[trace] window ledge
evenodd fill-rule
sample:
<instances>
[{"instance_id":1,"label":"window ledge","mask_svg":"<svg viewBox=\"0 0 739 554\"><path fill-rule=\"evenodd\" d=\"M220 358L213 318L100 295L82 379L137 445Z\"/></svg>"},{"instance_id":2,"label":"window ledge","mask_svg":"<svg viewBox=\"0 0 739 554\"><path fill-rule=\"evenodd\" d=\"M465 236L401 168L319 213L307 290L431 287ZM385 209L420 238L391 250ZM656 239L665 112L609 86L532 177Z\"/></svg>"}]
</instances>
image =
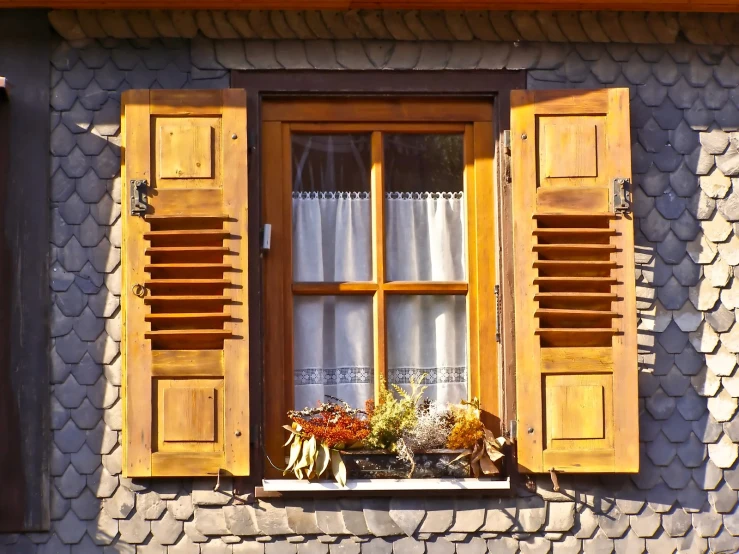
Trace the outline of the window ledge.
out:
<instances>
[{"instance_id":1,"label":"window ledge","mask_svg":"<svg viewBox=\"0 0 739 554\"><path fill-rule=\"evenodd\" d=\"M468 478L426 478L422 479L356 479L347 481L346 487L341 487L333 481L326 481L312 482L304 480L290 479L263 479L263 491L269 493L286 493L331 492L339 493L356 492L413 492L466 491L507 491L511 489L510 478L502 479Z\"/></svg>"}]
</instances>

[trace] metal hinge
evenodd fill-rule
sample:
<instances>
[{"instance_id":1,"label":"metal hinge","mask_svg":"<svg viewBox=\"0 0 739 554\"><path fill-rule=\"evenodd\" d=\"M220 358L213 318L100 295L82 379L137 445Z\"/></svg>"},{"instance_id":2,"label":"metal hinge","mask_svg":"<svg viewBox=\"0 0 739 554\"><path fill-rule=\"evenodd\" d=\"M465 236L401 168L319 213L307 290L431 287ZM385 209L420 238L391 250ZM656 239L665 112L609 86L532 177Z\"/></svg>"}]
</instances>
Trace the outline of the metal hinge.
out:
<instances>
[{"instance_id":1,"label":"metal hinge","mask_svg":"<svg viewBox=\"0 0 739 554\"><path fill-rule=\"evenodd\" d=\"M617 177L612 180L613 202L613 211L616 213L625 213L629 211L631 200L631 182L629 178Z\"/></svg>"},{"instance_id":2,"label":"metal hinge","mask_svg":"<svg viewBox=\"0 0 739 554\"><path fill-rule=\"evenodd\" d=\"M130 195L131 193L130 209L131 215L145 216L148 208L148 195L147 191L148 183L147 179L132 179L130 182Z\"/></svg>"},{"instance_id":3,"label":"metal hinge","mask_svg":"<svg viewBox=\"0 0 739 554\"><path fill-rule=\"evenodd\" d=\"M501 327L502 305L502 301L500 293L500 285L495 284L494 288L494 292L496 299L496 335L495 333L496 342L501 343Z\"/></svg>"},{"instance_id":4,"label":"metal hinge","mask_svg":"<svg viewBox=\"0 0 739 554\"><path fill-rule=\"evenodd\" d=\"M503 130L504 142L504 160L505 158L504 167L504 177L505 183L509 184L512 182L511 167L511 134L510 130Z\"/></svg>"},{"instance_id":5,"label":"metal hinge","mask_svg":"<svg viewBox=\"0 0 739 554\"><path fill-rule=\"evenodd\" d=\"M517 437L517 420L510 420L509 425L509 438L511 441L515 441Z\"/></svg>"}]
</instances>

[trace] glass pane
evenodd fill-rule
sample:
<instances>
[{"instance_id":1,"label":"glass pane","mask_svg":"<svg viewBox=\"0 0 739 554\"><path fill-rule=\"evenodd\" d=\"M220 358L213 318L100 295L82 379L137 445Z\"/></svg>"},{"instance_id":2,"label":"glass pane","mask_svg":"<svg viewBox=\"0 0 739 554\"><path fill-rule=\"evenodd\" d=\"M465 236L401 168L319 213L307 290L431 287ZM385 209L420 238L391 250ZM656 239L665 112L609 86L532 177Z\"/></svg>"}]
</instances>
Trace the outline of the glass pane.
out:
<instances>
[{"instance_id":1,"label":"glass pane","mask_svg":"<svg viewBox=\"0 0 739 554\"><path fill-rule=\"evenodd\" d=\"M338 398L357 408L364 408L366 400L372 398L374 385L372 315L372 297L330 296L295 296L293 300L294 312L293 320L294 330L294 409L314 407L328 396Z\"/></svg>"},{"instance_id":2,"label":"glass pane","mask_svg":"<svg viewBox=\"0 0 739 554\"><path fill-rule=\"evenodd\" d=\"M371 279L371 216L370 201L371 143L369 134L315 135L294 133L291 138L293 177L292 210L293 232L293 279L299 282L366 281Z\"/></svg>"},{"instance_id":3,"label":"glass pane","mask_svg":"<svg viewBox=\"0 0 739 554\"><path fill-rule=\"evenodd\" d=\"M464 143L462 134L389 134L385 136L384 149L386 204L386 280L435 281L465 280L463 171L464 167Z\"/></svg>"},{"instance_id":4,"label":"glass pane","mask_svg":"<svg viewBox=\"0 0 739 554\"><path fill-rule=\"evenodd\" d=\"M409 390L410 378L428 374L423 382L428 387L424 393L427 398L444 403L456 403L467 398L468 375L466 350L467 338L466 315L466 296L449 296L423 295L413 296L389 295L387 299L387 335L388 381Z\"/></svg>"}]
</instances>

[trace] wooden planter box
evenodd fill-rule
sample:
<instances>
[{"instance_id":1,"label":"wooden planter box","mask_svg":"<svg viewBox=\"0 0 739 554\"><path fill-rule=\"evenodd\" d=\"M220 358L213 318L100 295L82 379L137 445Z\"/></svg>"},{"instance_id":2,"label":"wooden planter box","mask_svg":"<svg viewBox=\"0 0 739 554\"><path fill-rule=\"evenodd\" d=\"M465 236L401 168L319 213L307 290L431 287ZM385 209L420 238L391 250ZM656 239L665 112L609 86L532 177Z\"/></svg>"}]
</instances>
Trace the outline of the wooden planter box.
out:
<instances>
[{"instance_id":1,"label":"wooden planter box","mask_svg":"<svg viewBox=\"0 0 739 554\"><path fill-rule=\"evenodd\" d=\"M453 461L464 451L460 450L439 449L415 454L415 467L411 475L411 465L404 461L399 460L395 454L384 451L366 450L341 451L341 455L347 469L347 478L352 479L410 478L439 478L446 477L463 478L471 476L469 461L469 456Z\"/></svg>"}]
</instances>

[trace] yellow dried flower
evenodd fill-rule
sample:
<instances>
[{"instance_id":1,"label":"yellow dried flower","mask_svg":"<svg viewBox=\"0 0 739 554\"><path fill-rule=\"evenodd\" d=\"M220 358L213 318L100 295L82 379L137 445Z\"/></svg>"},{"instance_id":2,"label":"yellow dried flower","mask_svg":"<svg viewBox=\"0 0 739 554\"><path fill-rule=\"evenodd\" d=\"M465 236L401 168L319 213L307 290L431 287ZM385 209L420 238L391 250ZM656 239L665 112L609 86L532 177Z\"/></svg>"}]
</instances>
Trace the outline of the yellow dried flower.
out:
<instances>
[{"instance_id":1,"label":"yellow dried flower","mask_svg":"<svg viewBox=\"0 0 739 554\"><path fill-rule=\"evenodd\" d=\"M452 406L452 411L455 418L455 423L451 431L447 440L447 448L452 449L468 449L473 447L476 443L484 438L485 427L480 420L480 414L479 410L476 406L469 404Z\"/></svg>"}]
</instances>

